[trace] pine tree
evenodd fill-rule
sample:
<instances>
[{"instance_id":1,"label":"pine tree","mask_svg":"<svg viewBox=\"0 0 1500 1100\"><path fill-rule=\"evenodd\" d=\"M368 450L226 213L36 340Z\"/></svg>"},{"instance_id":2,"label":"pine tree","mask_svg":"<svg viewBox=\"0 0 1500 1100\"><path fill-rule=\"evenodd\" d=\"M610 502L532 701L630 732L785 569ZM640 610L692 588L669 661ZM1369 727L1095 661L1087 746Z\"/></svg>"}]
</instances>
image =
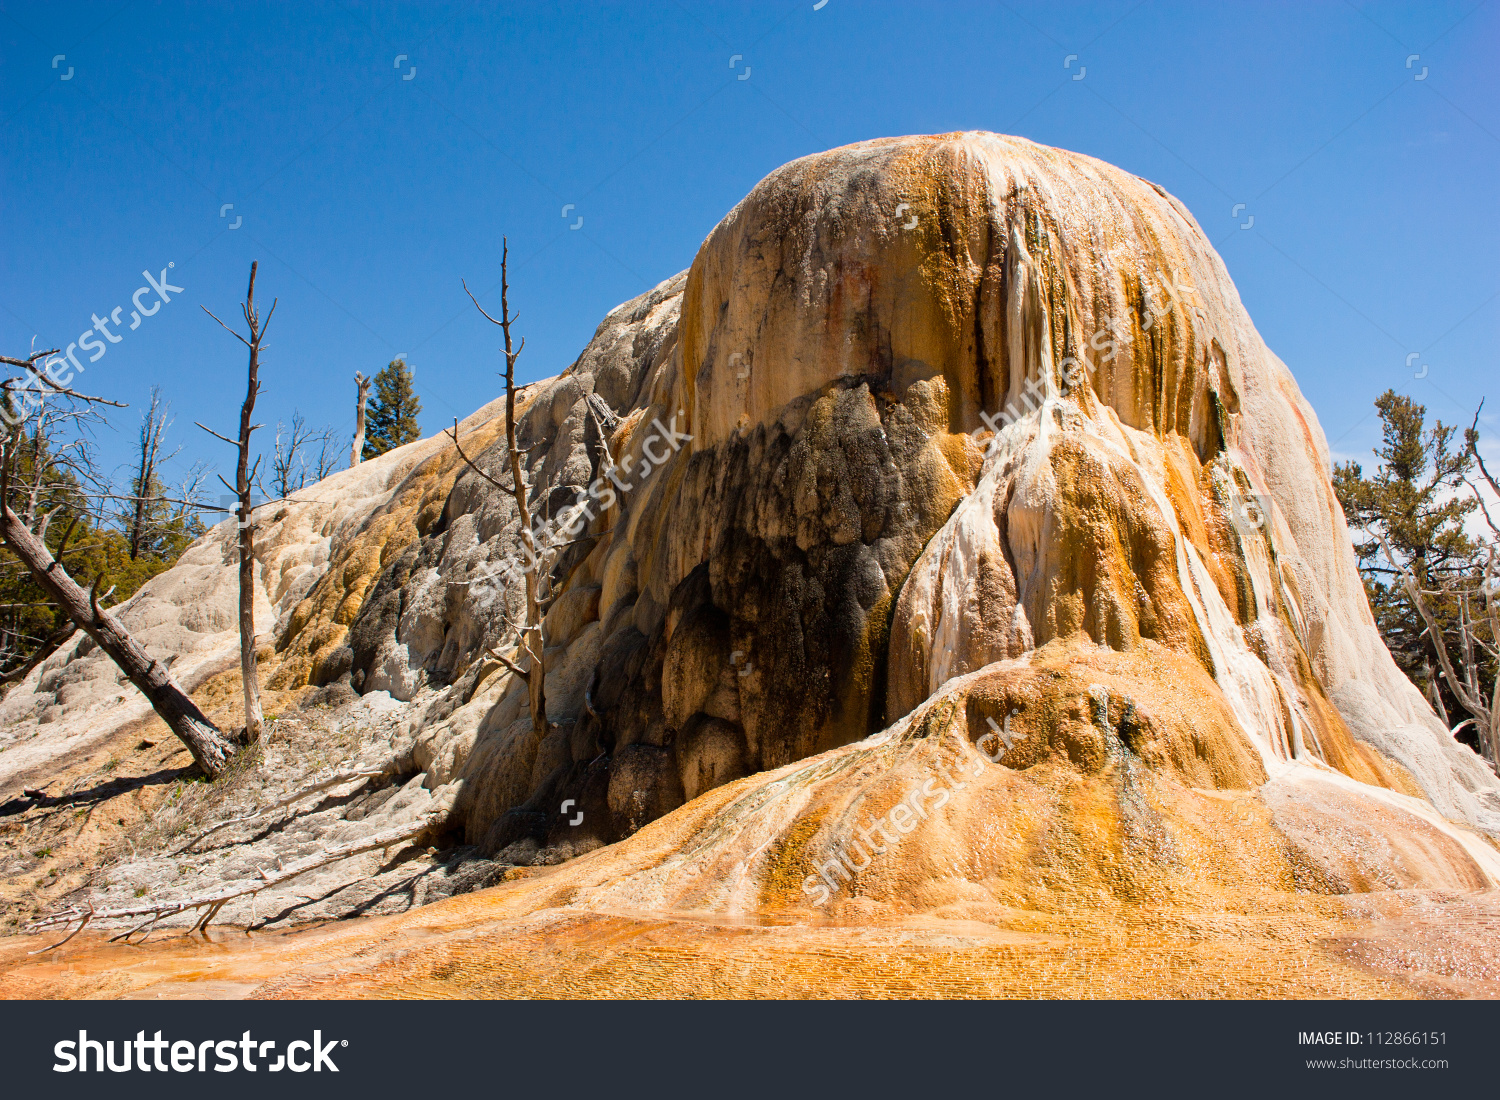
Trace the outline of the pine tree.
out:
<instances>
[{"instance_id":1,"label":"pine tree","mask_svg":"<svg viewBox=\"0 0 1500 1100\"><path fill-rule=\"evenodd\" d=\"M361 455L362 460L372 458L394 448L419 439L421 434L417 419L422 407L414 391L411 370L403 360L396 359L374 377L375 393L369 409L366 436Z\"/></svg>"},{"instance_id":2,"label":"pine tree","mask_svg":"<svg viewBox=\"0 0 1500 1100\"><path fill-rule=\"evenodd\" d=\"M1480 505L1466 490L1474 463L1473 451L1454 447L1456 428L1438 421L1428 429L1423 405L1389 390L1375 401L1383 426L1382 446L1375 451L1380 466L1369 476L1357 462L1338 463L1333 470L1333 485L1355 537L1355 549L1372 611L1381 634L1399 667L1422 689L1441 716L1455 723L1466 711L1442 672L1436 644L1445 645L1486 702L1493 696L1496 663L1483 635L1473 647L1476 625L1484 633L1483 588L1488 544L1470 534L1467 521ZM1441 637L1437 643L1401 579L1408 571L1425 599ZM1459 738L1479 750L1482 732L1466 726Z\"/></svg>"},{"instance_id":3,"label":"pine tree","mask_svg":"<svg viewBox=\"0 0 1500 1100\"><path fill-rule=\"evenodd\" d=\"M88 490L113 491L95 482L89 449L78 439L67 439L69 422L44 408L11 430L6 441L11 504L49 552L81 587L96 589L104 606L116 606L152 577L170 567L205 527L189 508L171 508L165 501L151 500L140 522L133 498L112 512ZM0 694L73 633L74 624L8 547L0 546ZM160 496L172 492L152 474L149 495ZM142 496L138 471L130 483L129 498ZM15 422L14 406L7 393L0 403Z\"/></svg>"}]
</instances>

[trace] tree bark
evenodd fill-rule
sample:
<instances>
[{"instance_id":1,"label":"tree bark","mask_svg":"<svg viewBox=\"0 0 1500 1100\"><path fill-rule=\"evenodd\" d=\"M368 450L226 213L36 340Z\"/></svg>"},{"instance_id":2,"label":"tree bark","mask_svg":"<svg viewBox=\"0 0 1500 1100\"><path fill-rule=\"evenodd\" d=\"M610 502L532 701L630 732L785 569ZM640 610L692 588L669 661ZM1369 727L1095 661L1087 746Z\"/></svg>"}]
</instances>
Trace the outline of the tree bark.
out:
<instances>
[{"instance_id":1,"label":"tree bark","mask_svg":"<svg viewBox=\"0 0 1500 1100\"><path fill-rule=\"evenodd\" d=\"M512 350L511 321L508 309L508 242L504 242L502 256L502 327L506 365L506 430L513 494L518 510L521 538L533 561L540 562L539 552L533 536L530 503L521 465L522 453L518 445L515 416L515 392L514 367L521 349ZM521 644L531 657L528 684L533 735L539 742L548 732L543 654L540 568L533 568L526 571L527 621Z\"/></svg>"},{"instance_id":2,"label":"tree bark","mask_svg":"<svg viewBox=\"0 0 1500 1100\"><path fill-rule=\"evenodd\" d=\"M236 750L174 681L165 665L150 656L114 616L98 607L89 594L76 584L40 541L7 504L0 519L0 531L7 546L26 564L38 582L79 627L85 630L148 700L156 712L186 745L201 769L211 779L219 777Z\"/></svg>"},{"instance_id":3,"label":"tree bark","mask_svg":"<svg viewBox=\"0 0 1500 1100\"><path fill-rule=\"evenodd\" d=\"M511 330L512 318L508 309L508 241L502 240L501 320L497 320L485 312L465 286L466 292L484 317L502 329L504 341L506 401L506 432L508 459L512 481L509 489L516 504L520 526L519 537L526 551L528 566L525 571L526 618L519 631L519 650L529 658L529 665L525 672L505 661L516 672L526 679L534 740L539 743L549 731L546 706L541 575L543 550L537 546L532 527L531 504L522 470L523 451L518 446L515 413L515 364L524 347L524 336L518 346L513 346ZM458 446L458 429L455 421L454 440Z\"/></svg>"},{"instance_id":4,"label":"tree bark","mask_svg":"<svg viewBox=\"0 0 1500 1100\"><path fill-rule=\"evenodd\" d=\"M253 524L245 520L239 527L239 624L242 672L247 742L252 743L260 738L263 725L263 716L259 693L258 676L255 653Z\"/></svg>"},{"instance_id":5,"label":"tree bark","mask_svg":"<svg viewBox=\"0 0 1500 1100\"><path fill-rule=\"evenodd\" d=\"M250 460L251 433L260 426L250 423L259 391L258 374L258 355L262 339L276 307L275 299L263 326L254 304L254 290L258 262L252 261L247 294L242 310L251 336L247 339L228 327L204 307L205 311L245 345L249 350L247 393L241 410L240 429L237 439L230 439L199 423L204 430L237 448L237 476L234 486L220 478L236 494L239 562L239 590L238 611L245 720L245 741L251 744L261 736L263 722L255 655L254 608L254 573L252 491L260 459L252 466Z\"/></svg>"},{"instance_id":6,"label":"tree bark","mask_svg":"<svg viewBox=\"0 0 1500 1100\"><path fill-rule=\"evenodd\" d=\"M351 469L361 462L366 430L366 407L372 379L366 378L360 373L356 371L357 395L356 430L352 447L350 465Z\"/></svg>"},{"instance_id":7,"label":"tree bark","mask_svg":"<svg viewBox=\"0 0 1500 1100\"><path fill-rule=\"evenodd\" d=\"M239 624L245 719L246 743L254 743L261 736L263 721L255 653L254 604L254 559L251 497L250 438L255 426L251 422L258 390L258 357L260 334L253 299L257 262L252 261L245 311L250 330L247 392L241 414L236 486L239 498L238 544L239 556Z\"/></svg>"}]
</instances>

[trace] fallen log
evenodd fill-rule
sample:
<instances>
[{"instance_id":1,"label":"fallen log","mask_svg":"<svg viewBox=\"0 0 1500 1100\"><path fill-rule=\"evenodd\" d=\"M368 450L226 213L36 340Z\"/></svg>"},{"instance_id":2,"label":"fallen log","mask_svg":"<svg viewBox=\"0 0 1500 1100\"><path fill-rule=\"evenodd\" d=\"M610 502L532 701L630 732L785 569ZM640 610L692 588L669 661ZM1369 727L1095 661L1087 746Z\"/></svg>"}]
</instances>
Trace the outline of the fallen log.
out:
<instances>
[{"instance_id":1,"label":"fallen log","mask_svg":"<svg viewBox=\"0 0 1500 1100\"><path fill-rule=\"evenodd\" d=\"M60 942L30 954L38 954L55 949L73 937L89 922L123 919L150 918L153 925L160 918L207 907L208 911L189 931L206 932L208 925L227 902L257 893L343 859L379 848L384 848L418 837L444 817L439 810L424 815L418 822L394 826L361 839L338 845L273 872L258 868L261 880L235 883L209 893L174 901L109 909L73 906L28 923L24 930L33 934L58 925L66 927L76 920L83 922Z\"/></svg>"},{"instance_id":2,"label":"fallen log","mask_svg":"<svg viewBox=\"0 0 1500 1100\"><path fill-rule=\"evenodd\" d=\"M198 834L175 854L182 854L213 833L230 826L251 821L285 807L313 794L357 779L381 776L392 770L387 767L350 770L338 773L299 790L267 806L258 808L250 814L226 820Z\"/></svg>"}]
</instances>

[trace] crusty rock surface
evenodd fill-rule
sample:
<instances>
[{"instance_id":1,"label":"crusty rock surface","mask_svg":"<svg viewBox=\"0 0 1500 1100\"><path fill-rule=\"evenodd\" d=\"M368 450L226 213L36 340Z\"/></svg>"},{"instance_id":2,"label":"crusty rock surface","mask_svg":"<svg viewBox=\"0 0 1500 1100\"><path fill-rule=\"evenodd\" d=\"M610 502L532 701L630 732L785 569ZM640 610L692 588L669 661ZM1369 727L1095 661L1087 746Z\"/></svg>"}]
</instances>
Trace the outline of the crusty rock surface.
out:
<instances>
[{"instance_id":1,"label":"crusty rock surface","mask_svg":"<svg viewBox=\"0 0 1500 1100\"><path fill-rule=\"evenodd\" d=\"M484 654L522 607L502 568L518 543L515 505L436 437L321 483L280 522L304 533L266 536L267 622L276 619L274 685L389 693L409 714L411 764L458 839L505 863L555 863L619 841L668 816L652 836L578 863L579 906L807 912L834 856L846 867L821 905L973 912L1107 894L1136 903L1201 882L1216 859L1233 880L1328 892L1414 886L1474 890L1499 881L1500 782L1452 738L1385 652L1365 600L1319 425L1284 364L1261 342L1220 260L1185 207L1153 184L1094 159L991 133L871 140L800 160L771 173L708 236L689 270L612 311L570 369L525 391L520 437L548 516L587 504L552 577L559 595L546 618L549 733L534 737L523 685ZM231 577L226 534L216 529L126 613L169 653L221 652L180 632L228 639ZM13 741L98 704L67 686L108 678L76 648L51 660L0 709ZM906 785L977 768L880 859L850 833L896 810ZM490 474L503 470L503 418L494 402L464 424L465 450Z\"/></svg>"},{"instance_id":2,"label":"crusty rock surface","mask_svg":"<svg viewBox=\"0 0 1500 1100\"><path fill-rule=\"evenodd\" d=\"M1269 774L1304 765L1423 795L1448 818L1500 830L1496 782L1475 756L1453 741L1389 659L1373 627L1328 474L1326 444L1286 368L1260 341L1221 263L1186 210L1153 185L1095 160L987 133L869 142L798 161L770 175L708 237L690 271L611 313L578 363L538 395L525 422L535 475L560 506L618 462L621 486L558 571L566 592L549 623L557 673L550 744L531 745L518 687L480 686L489 705L461 765L467 838L496 850L520 838L579 841L553 808L570 796L594 811L582 828L605 843L716 783L854 741L905 714L953 677L1078 634L1122 654L1148 640L1192 658L1209 676ZM429 675L459 681L496 627L484 574L513 543L509 500L466 474L415 559L390 639ZM620 424L612 428L589 408L595 390ZM592 772L602 755L619 765L607 785ZM674 451L659 440L674 429L694 437Z\"/></svg>"}]
</instances>

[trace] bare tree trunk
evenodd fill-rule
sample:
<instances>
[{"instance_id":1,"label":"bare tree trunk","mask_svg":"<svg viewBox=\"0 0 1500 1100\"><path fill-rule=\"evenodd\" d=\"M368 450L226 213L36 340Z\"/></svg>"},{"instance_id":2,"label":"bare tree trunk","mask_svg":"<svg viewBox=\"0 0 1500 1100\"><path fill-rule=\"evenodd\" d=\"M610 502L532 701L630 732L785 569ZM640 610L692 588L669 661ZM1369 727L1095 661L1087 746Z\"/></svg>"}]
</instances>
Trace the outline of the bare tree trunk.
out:
<instances>
[{"instance_id":1,"label":"bare tree trunk","mask_svg":"<svg viewBox=\"0 0 1500 1100\"><path fill-rule=\"evenodd\" d=\"M1426 624L1426 630L1443 670L1443 678L1462 707L1470 713L1478 729L1480 743L1490 767L1500 774L1500 711L1500 678L1496 683L1494 695L1488 707L1473 672L1472 647L1474 623L1467 615L1462 616L1460 623L1463 651L1470 656L1466 663L1466 676L1462 679L1455 671L1441 630L1422 595L1423 590L1411 569L1400 569L1401 582L1412 604ZM1496 639L1500 643L1500 613L1489 599L1486 612ZM1387 540L1378 532L1370 532L1376 536L1388 560L1399 569L1399 564ZM1493 550L1485 569L1482 588L1488 591L1489 578L1495 562Z\"/></svg>"},{"instance_id":2,"label":"bare tree trunk","mask_svg":"<svg viewBox=\"0 0 1500 1100\"><path fill-rule=\"evenodd\" d=\"M521 465L523 452L518 445L515 417L515 394L514 365L524 347L524 338L513 350L511 330L512 319L508 309L508 241L502 241L501 319L497 321L482 309L465 284L465 289L483 316L501 328L504 336L506 403L506 434L511 481L508 489L516 503L520 525L520 538L526 550L529 567L525 570L526 593L526 615L520 630L519 648L529 661L528 669L523 670L498 654L499 659L527 681L533 733L538 740L548 733L543 656L541 575L542 551L536 544L532 529L531 504ZM455 422L454 437L457 446L458 429Z\"/></svg>"},{"instance_id":3,"label":"bare tree trunk","mask_svg":"<svg viewBox=\"0 0 1500 1100\"><path fill-rule=\"evenodd\" d=\"M1429 660L1424 657L1424 671L1428 681L1428 697L1434 709L1445 725L1451 727L1452 723L1442 699L1436 675Z\"/></svg>"},{"instance_id":4,"label":"bare tree trunk","mask_svg":"<svg viewBox=\"0 0 1500 1100\"><path fill-rule=\"evenodd\" d=\"M263 716L259 693L258 676L255 653L253 523L246 519L239 523L239 577L238 610L245 719L245 736L248 744L260 739L263 725ZM242 498L241 515L248 515L249 504Z\"/></svg>"},{"instance_id":5,"label":"bare tree trunk","mask_svg":"<svg viewBox=\"0 0 1500 1100\"><path fill-rule=\"evenodd\" d=\"M251 421L258 390L258 355L260 339L253 302L254 286L257 262L252 263L245 308L252 336L249 353L247 391L241 413L236 487L239 498L238 546L239 554L239 627L247 744L259 740L263 722L255 654L254 601L254 558L251 498L252 488L250 441L254 426Z\"/></svg>"},{"instance_id":6,"label":"bare tree trunk","mask_svg":"<svg viewBox=\"0 0 1500 1100\"><path fill-rule=\"evenodd\" d=\"M263 721L255 656L253 524L251 498L260 459L251 464L250 451L251 434L260 426L251 423L255 402L260 390L258 379L258 356L265 329L260 323L253 297L258 262L252 262L246 299L242 311L251 335L248 340L219 322L249 348L247 394L241 410L240 431L237 439L230 439L199 424L205 430L238 449L237 482L231 487L238 499L239 599L238 609L245 718L245 736L247 744L258 740L262 731ZM275 299L266 320L267 327L276 305Z\"/></svg>"},{"instance_id":7,"label":"bare tree trunk","mask_svg":"<svg viewBox=\"0 0 1500 1100\"><path fill-rule=\"evenodd\" d=\"M37 581L78 626L86 631L143 694L174 733L186 744L199 766L210 779L218 777L236 750L175 682L164 664L152 658L114 616L98 607L91 594L82 590L53 558L44 545L6 504L0 517L1 533L7 546L26 564Z\"/></svg>"},{"instance_id":8,"label":"bare tree trunk","mask_svg":"<svg viewBox=\"0 0 1500 1100\"><path fill-rule=\"evenodd\" d=\"M366 406L373 379L365 377L357 371L355 377L357 388L356 430L352 446L350 464L351 469L361 462L366 429Z\"/></svg>"},{"instance_id":9,"label":"bare tree trunk","mask_svg":"<svg viewBox=\"0 0 1500 1100\"><path fill-rule=\"evenodd\" d=\"M156 473L162 440L167 422L167 413L161 410L161 396L159 387L153 387L149 406L143 418L139 442L139 461L135 484L135 502L129 538L129 555L132 560L137 559L143 547L149 499L154 496L154 490L157 480Z\"/></svg>"},{"instance_id":10,"label":"bare tree trunk","mask_svg":"<svg viewBox=\"0 0 1500 1100\"><path fill-rule=\"evenodd\" d=\"M45 475L46 464L43 457L45 441L44 427L45 416L37 415L32 442L32 459L33 463L32 480L24 512L24 520L29 528L36 523L38 502Z\"/></svg>"},{"instance_id":11,"label":"bare tree trunk","mask_svg":"<svg viewBox=\"0 0 1500 1100\"><path fill-rule=\"evenodd\" d=\"M1491 640L1496 648L1500 648L1500 610L1495 601L1496 586L1500 584L1500 572L1497 568L1497 550L1492 546L1487 560L1482 587L1485 603L1486 617L1491 630ZM1497 763L1497 772L1500 772L1500 675L1496 676L1492 691L1487 734L1491 757Z\"/></svg>"}]
</instances>

